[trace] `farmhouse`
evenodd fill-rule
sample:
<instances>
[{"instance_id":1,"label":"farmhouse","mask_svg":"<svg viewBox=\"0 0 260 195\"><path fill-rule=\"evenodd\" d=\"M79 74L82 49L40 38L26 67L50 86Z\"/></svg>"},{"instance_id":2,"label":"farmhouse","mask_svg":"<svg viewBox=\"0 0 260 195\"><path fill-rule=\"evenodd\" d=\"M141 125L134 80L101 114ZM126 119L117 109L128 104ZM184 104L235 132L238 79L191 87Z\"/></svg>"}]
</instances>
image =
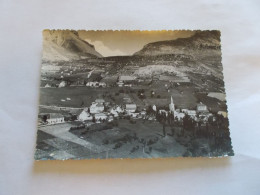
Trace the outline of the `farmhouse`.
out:
<instances>
[{"instance_id":1,"label":"farmhouse","mask_svg":"<svg viewBox=\"0 0 260 195\"><path fill-rule=\"evenodd\" d=\"M106 87L106 83L104 82L99 82L99 87Z\"/></svg>"},{"instance_id":2,"label":"farmhouse","mask_svg":"<svg viewBox=\"0 0 260 195\"><path fill-rule=\"evenodd\" d=\"M197 114L196 110L182 109L182 112L188 115L192 118L195 119L197 115Z\"/></svg>"},{"instance_id":3,"label":"farmhouse","mask_svg":"<svg viewBox=\"0 0 260 195\"><path fill-rule=\"evenodd\" d=\"M92 105L90 107L90 113L93 114L100 113L104 111L104 105L101 103L92 102Z\"/></svg>"},{"instance_id":4,"label":"farmhouse","mask_svg":"<svg viewBox=\"0 0 260 195\"><path fill-rule=\"evenodd\" d=\"M115 109L118 113L122 113L123 111L123 110L120 106L116 106Z\"/></svg>"},{"instance_id":5,"label":"farmhouse","mask_svg":"<svg viewBox=\"0 0 260 195\"><path fill-rule=\"evenodd\" d=\"M208 112L207 106L204 104L200 102L201 103L197 104L197 112Z\"/></svg>"},{"instance_id":6,"label":"farmhouse","mask_svg":"<svg viewBox=\"0 0 260 195\"><path fill-rule=\"evenodd\" d=\"M206 112L199 114L199 119L205 122L208 121L209 117L212 117L213 116L212 113Z\"/></svg>"},{"instance_id":7,"label":"farmhouse","mask_svg":"<svg viewBox=\"0 0 260 195\"><path fill-rule=\"evenodd\" d=\"M103 113L99 113L95 114L95 119L98 120L106 120L107 119L107 115Z\"/></svg>"},{"instance_id":8,"label":"farmhouse","mask_svg":"<svg viewBox=\"0 0 260 195\"><path fill-rule=\"evenodd\" d=\"M96 99L95 102L97 103L101 103L101 104L105 103L105 100L103 99Z\"/></svg>"},{"instance_id":9,"label":"farmhouse","mask_svg":"<svg viewBox=\"0 0 260 195\"><path fill-rule=\"evenodd\" d=\"M88 82L86 85L86 86L91 87L106 87L106 83L104 82Z\"/></svg>"},{"instance_id":10,"label":"farmhouse","mask_svg":"<svg viewBox=\"0 0 260 195\"><path fill-rule=\"evenodd\" d=\"M61 87L65 87L66 86L66 82L64 81L62 81L59 85L58 87L61 88Z\"/></svg>"},{"instance_id":11,"label":"farmhouse","mask_svg":"<svg viewBox=\"0 0 260 195\"><path fill-rule=\"evenodd\" d=\"M92 120L93 118L87 111L87 109L84 109L80 114L78 117L78 120L83 121L88 120Z\"/></svg>"},{"instance_id":12,"label":"farmhouse","mask_svg":"<svg viewBox=\"0 0 260 195\"><path fill-rule=\"evenodd\" d=\"M174 113L174 117L178 119L179 120L183 119L185 115L184 113L175 111Z\"/></svg>"},{"instance_id":13,"label":"farmhouse","mask_svg":"<svg viewBox=\"0 0 260 195\"><path fill-rule=\"evenodd\" d=\"M47 83L45 86L45 88L50 88L52 86Z\"/></svg>"},{"instance_id":14,"label":"farmhouse","mask_svg":"<svg viewBox=\"0 0 260 195\"><path fill-rule=\"evenodd\" d=\"M119 113L122 113L123 111L123 110L120 106L116 106L110 109L110 113L115 117L118 117Z\"/></svg>"},{"instance_id":15,"label":"farmhouse","mask_svg":"<svg viewBox=\"0 0 260 195\"><path fill-rule=\"evenodd\" d=\"M49 113L51 114L47 114L47 119L46 121L50 124L54 124L63 123L64 121L64 116L62 114L58 113Z\"/></svg>"},{"instance_id":16,"label":"farmhouse","mask_svg":"<svg viewBox=\"0 0 260 195\"><path fill-rule=\"evenodd\" d=\"M125 107L126 112L133 113L135 112L137 107L136 104L130 103L132 104L126 104L126 109Z\"/></svg>"},{"instance_id":17,"label":"farmhouse","mask_svg":"<svg viewBox=\"0 0 260 195\"><path fill-rule=\"evenodd\" d=\"M118 113L115 109L111 109L110 112L114 117L118 117Z\"/></svg>"}]
</instances>

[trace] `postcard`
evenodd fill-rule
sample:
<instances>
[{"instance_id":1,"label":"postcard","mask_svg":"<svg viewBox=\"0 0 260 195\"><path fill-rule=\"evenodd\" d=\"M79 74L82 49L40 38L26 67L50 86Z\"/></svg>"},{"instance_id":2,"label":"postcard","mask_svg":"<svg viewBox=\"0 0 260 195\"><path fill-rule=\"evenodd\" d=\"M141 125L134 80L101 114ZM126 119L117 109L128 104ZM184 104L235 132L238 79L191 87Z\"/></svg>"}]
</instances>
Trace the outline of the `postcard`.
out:
<instances>
[{"instance_id":1,"label":"postcard","mask_svg":"<svg viewBox=\"0 0 260 195\"><path fill-rule=\"evenodd\" d=\"M196 30L131 31L125 30L115 31L57 30L43 30L43 45L40 84L39 94L40 92L35 160L97 159L120 158L160 158L183 157L221 157L234 155L231 142L225 88L223 78L223 68L221 60L221 33L217 30L204 31Z\"/></svg>"}]
</instances>

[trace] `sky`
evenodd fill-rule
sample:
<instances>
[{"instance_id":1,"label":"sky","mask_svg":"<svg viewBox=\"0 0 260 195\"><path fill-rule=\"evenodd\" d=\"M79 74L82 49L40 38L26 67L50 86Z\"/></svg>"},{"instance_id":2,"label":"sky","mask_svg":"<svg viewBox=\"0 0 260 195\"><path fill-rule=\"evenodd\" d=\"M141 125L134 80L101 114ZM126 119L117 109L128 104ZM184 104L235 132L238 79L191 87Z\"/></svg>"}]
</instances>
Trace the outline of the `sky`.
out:
<instances>
[{"instance_id":1,"label":"sky","mask_svg":"<svg viewBox=\"0 0 260 195\"><path fill-rule=\"evenodd\" d=\"M95 46L96 51L105 57L110 56L116 56L131 55L143 48L143 46L149 43L154 42L166 40L173 40L178 38L182 38L189 37L195 33L192 31L165 31L167 30L161 31L125 31L127 30L121 31L89 31L82 30L78 31L80 38Z\"/></svg>"}]
</instances>

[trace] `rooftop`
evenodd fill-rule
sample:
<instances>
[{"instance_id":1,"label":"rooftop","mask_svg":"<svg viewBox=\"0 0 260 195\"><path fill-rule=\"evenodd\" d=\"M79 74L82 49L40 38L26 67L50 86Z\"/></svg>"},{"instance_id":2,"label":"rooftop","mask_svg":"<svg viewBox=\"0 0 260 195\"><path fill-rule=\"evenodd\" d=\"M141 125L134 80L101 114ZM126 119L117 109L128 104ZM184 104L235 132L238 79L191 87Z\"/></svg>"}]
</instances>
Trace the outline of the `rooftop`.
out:
<instances>
[{"instance_id":1,"label":"rooftop","mask_svg":"<svg viewBox=\"0 0 260 195\"><path fill-rule=\"evenodd\" d=\"M104 103L106 101L103 99L96 99L95 102L98 103Z\"/></svg>"},{"instance_id":2,"label":"rooftop","mask_svg":"<svg viewBox=\"0 0 260 195\"><path fill-rule=\"evenodd\" d=\"M64 116L62 114L58 113L50 113L49 115L49 119L59 118L63 118Z\"/></svg>"}]
</instances>

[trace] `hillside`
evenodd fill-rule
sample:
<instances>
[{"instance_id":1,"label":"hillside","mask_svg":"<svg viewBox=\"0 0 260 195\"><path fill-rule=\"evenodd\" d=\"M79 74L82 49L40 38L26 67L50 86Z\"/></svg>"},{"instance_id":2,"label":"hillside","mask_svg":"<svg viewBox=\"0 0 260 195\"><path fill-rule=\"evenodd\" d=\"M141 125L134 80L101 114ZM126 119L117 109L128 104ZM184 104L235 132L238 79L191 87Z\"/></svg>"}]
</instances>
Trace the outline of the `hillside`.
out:
<instances>
[{"instance_id":1,"label":"hillside","mask_svg":"<svg viewBox=\"0 0 260 195\"><path fill-rule=\"evenodd\" d=\"M145 55L152 56L157 55L174 54L178 54L191 55L194 57L204 56L221 55L220 50L220 32L218 31L197 31L193 36L186 38L181 38L174 40L162 41L150 43L146 45L139 51L134 54L135 55L143 56Z\"/></svg>"},{"instance_id":2,"label":"hillside","mask_svg":"<svg viewBox=\"0 0 260 195\"><path fill-rule=\"evenodd\" d=\"M52 61L50 62L59 61L65 61L82 59L92 57L103 57L95 50L94 46L83 40L79 37L77 32L75 31L65 30L67 31L61 30L44 30L43 33L43 45L42 60L45 61Z\"/></svg>"},{"instance_id":3,"label":"hillside","mask_svg":"<svg viewBox=\"0 0 260 195\"><path fill-rule=\"evenodd\" d=\"M163 58L164 57L167 61L167 55L182 55L194 62L193 65L199 69L203 69L211 73L218 78L223 78L222 70L221 57L220 31L196 31L196 33L190 37L186 38L181 38L174 40L162 41L150 43L146 45L139 51L134 54L134 56L147 56L145 57L151 56Z\"/></svg>"}]
</instances>

